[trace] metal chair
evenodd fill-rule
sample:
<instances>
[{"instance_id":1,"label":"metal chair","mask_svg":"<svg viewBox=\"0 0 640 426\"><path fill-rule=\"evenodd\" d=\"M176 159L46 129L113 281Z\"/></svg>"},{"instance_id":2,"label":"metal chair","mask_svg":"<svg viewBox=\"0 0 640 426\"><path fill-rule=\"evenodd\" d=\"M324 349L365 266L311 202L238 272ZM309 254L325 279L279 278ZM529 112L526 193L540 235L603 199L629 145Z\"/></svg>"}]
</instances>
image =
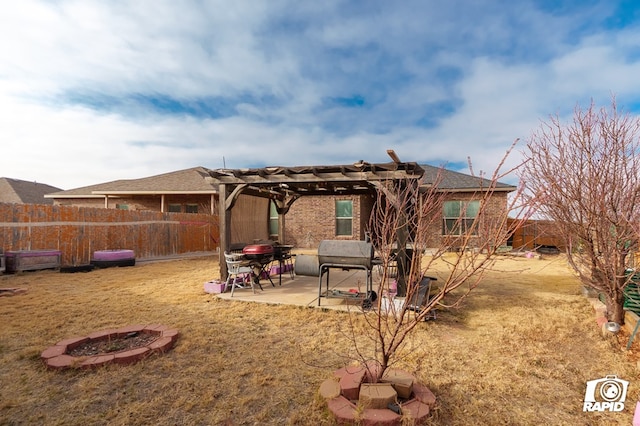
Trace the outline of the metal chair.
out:
<instances>
[{"instance_id":1,"label":"metal chair","mask_svg":"<svg viewBox=\"0 0 640 426\"><path fill-rule=\"evenodd\" d=\"M418 285L418 287L412 297L406 301L408 309L417 313L420 313L432 298L432 291L434 291L431 282L438 279L434 277L424 276ZM426 321L437 318L436 310L434 307L424 319Z\"/></svg>"},{"instance_id":2,"label":"metal chair","mask_svg":"<svg viewBox=\"0 0 640 426\"><path fill-rule=\"evenodd\" d=\"M228 272L227 283L227 288L231 285L231 298L233 295L235 288L245 288L247 281L250 285L255 294L255 290L253 276L253 269L251 265L249 265L242 254L224 252L224 254ZM238 279L240 279L240 283L237 283Z\"/></svg>"}]
</instances>

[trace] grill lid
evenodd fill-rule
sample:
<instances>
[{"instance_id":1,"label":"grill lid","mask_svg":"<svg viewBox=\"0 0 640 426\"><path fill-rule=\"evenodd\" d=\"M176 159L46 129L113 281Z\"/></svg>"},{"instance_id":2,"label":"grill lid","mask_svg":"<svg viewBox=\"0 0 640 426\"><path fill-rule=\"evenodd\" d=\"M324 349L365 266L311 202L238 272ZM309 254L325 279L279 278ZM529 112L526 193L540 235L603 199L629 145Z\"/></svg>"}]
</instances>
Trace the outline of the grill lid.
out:
<instances>
[{"instance_id":1,"label":"grill lid","mask_svg":"<svg viewBox=\"0 0 640 426\"><path fill-rule=\"evenodd\" d=\"M247 259L256 259L261 261L273 258L274 250L273 245L269 244L252 244L244 247L242 251Z\"/></svg>"},{"instance_id":2,"label":"grill lid","mask_svg":"<svg viewBox=\"0 0 640 426\"><path fill-rule=\"evenodd\" d=\"M319 243L318 252L319 264L331 264L344 265L363 266L369 269L371 268L374 255L373 245L369 242L365 241L343 240L324 240Z\"/></svg>"}]
</instances>

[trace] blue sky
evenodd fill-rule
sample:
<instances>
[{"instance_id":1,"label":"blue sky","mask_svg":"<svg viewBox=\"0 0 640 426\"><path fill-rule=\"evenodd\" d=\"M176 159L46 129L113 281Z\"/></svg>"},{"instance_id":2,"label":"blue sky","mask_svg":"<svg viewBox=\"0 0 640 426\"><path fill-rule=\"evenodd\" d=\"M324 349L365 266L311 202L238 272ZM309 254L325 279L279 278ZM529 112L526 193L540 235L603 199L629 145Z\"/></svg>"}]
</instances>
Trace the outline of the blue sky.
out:
<instances>
[{"instance_id":1,"label":"blue sky","mask_svg":"<svg viewBox=\"0 0 640 426\"><path fill-rule=\"evenodd\" d=\"M388 162L387 149L394 149L402 160L423 162L465 172L470 157L475 171L491 172L516 137L524 141L552 113L568 120L577 104L586 106L592 100L606 107L614 93L619 106L634 114L640 113L640 5L634 1L376 1L162 1L22 0L4 8L0 18L0 176L41 182L67 189L119 179L138 178L196 166L240 168L280 165L349 164L357 161ZM517 151L509 158L508 165L517 165L520 156Z\"/></svg>"}]
</instances>

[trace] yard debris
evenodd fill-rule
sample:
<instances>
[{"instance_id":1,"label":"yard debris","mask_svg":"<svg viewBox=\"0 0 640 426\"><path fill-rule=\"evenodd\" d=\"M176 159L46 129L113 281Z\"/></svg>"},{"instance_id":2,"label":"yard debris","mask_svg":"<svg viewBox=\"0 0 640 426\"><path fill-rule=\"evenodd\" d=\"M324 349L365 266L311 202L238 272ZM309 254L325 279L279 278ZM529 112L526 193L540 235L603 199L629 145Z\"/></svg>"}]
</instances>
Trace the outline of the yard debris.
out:
<instances>
[{"instance_id":1,"label":"yard debris","mask_svg":"<svg viewBox=\"0 0 640 426\"><path fill-rule=\"evenodd\" d=\"M0 297L5 297L17 295L22 294L24 294L29 290L25 288L0 288Z\"/></svg>"}]
</instances>

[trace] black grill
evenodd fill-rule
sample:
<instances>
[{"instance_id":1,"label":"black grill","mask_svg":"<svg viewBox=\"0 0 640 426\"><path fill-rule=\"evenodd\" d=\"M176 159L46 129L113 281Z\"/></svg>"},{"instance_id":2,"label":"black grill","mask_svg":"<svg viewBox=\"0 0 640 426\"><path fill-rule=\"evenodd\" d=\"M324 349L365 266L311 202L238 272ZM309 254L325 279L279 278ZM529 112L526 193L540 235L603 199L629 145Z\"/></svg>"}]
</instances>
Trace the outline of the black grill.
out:
<instances>
[{"instance_id":1,"label":"black grill","mask_svg":"<svg viewBox=\"0 0 640 426\"><path fill-rule=\"evenodd\" d=\"M363 308L370 307L372 302L376 300L376 295L372 288L372 267L374 263L374 250L372 244L367 241L339 240L322 240L318 248L319 272L319 289L318 306L320 306L320 300L323 295L323 278L326 274L326 286L325 297L336 297L340 298L361 300ZM361 293L347 292L329 289L329 272L331 268L342 269L361 269L366 271L366 291Z\"/></svg>"},{"instance_id":2,"label":"black grill","mask_svg":"<svg viewBox=\"0 0 640 426\"><path fill-rule=\"evenodd\" d=\"M321 265L326 264L364 267L371 270L374 256L374 250L372 244L366 241L338 240L324 240L320 242L318 250L319 264Z\"/></svg>"}]
</instances>

